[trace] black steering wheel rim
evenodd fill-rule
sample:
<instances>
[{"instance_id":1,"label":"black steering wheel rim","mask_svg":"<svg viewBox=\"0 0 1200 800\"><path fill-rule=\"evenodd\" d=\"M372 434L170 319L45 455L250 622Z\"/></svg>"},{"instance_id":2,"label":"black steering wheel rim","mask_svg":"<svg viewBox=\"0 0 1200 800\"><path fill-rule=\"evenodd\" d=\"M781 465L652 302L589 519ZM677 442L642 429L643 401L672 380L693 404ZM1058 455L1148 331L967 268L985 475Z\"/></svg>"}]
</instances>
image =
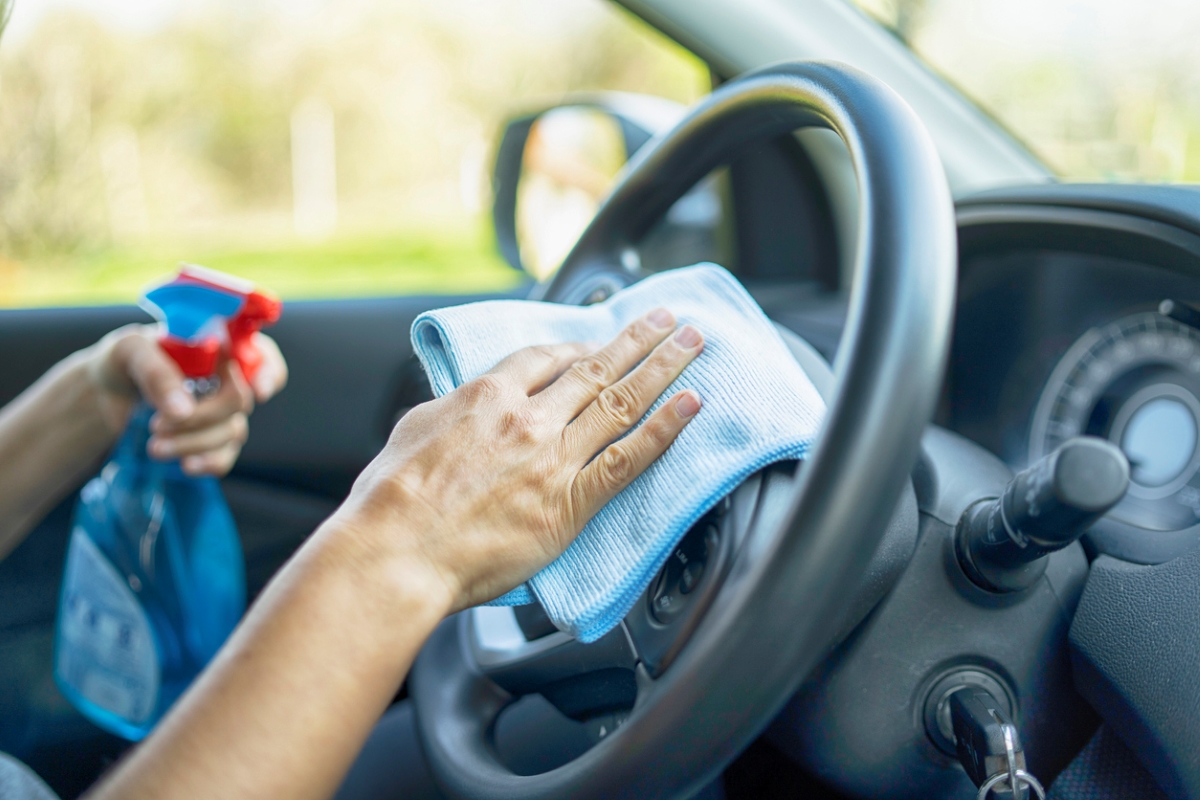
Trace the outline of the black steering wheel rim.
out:
<instances>
[{"instance_id":1,"label":"black steering wheel rim","mask_svg":"<svg viewBox=\"0 0 1200 800\"><path fill-rule=\"evenodd\" d=\"M723 86L698 105L673 129L641 150L543 295L548 299L579 302L579 286L620 269L621 255L697 181L748 142L816 125L834 130L847 145L859 184L859 229L850 313L835 366L837 383L819 441L796 482L790 511L778 525L756 525L743 543L714 602L671 667L639 693L636 707L623 727L574 761L541 775L517 776L503 766L490 739L496 715L512 699L469 662L465 626L453 617L436 630L415 664L410 683L422 745L438 781L449 794L471 800L523 798L684 797L710 780L767 725L823 655L839 623L845 593L863 575L915 460L921 433L933 413L946 360L955 294L956 244L952 202L935 148L913 111L885 84L843 64L797 61L765 68Z\"/></svg>"}]
</instances>

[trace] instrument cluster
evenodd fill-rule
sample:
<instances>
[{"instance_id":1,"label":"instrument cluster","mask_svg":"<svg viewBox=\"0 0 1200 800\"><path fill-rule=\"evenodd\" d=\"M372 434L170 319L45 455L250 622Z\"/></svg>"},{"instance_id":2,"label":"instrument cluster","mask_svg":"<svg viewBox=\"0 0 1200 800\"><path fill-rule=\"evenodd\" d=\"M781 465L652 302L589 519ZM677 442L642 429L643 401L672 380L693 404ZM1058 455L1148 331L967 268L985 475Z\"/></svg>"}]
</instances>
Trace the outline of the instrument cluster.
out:
<instances>
[{"instance_id":1,"label":"instrument cluster","mask_svg":"<svg viewBox=\"0 0 1200 800\"><path fill-rule=\"evenodd\" d=\"M1040 252L980 258L964 267L956 334L946 395L939 421L992 449L1016 470L1030 464L1076 435L1104 437L1121 448L1131 463L1130 487L1124 499L1094 526L1084 543L1094 551L1141 563L1160 563L1200 542L1200 310L1187 300L1200 294L1200 280L1120 259L1066 253Z\"/></svg>"}]
</instances>

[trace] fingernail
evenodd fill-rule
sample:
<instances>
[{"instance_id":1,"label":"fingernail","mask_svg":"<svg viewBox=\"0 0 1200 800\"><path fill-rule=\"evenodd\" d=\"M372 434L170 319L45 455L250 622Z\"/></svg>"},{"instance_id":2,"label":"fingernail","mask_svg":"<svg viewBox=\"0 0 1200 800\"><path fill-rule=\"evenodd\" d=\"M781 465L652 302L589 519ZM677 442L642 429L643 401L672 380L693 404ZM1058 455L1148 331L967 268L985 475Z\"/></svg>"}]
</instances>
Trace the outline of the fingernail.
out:
<instances>
[{"instance_id":1,"label":"fingernail","mask_svg":"<svg viewBox=\"0 0 1200 800\"><path fill-rule=\"evenodd\" d=\"M204 461L202 457L198 456L189 456L181 461L181 468L186 472L190 474L200 472L204 466Z\"/></svg>"},{"instance_id":2,"label":"fingernail","mask_svg":"<svg viewBox=\"0 0 1200 800\"><path fill-rule=\"evenodd\" d=\"M186 418L191 415L194 409L195 405L194 399L185 391L177 389L169 392L165 400L166 409L173 416L180 419Z\"/></svg>"},{"instance_id":3,"label":"fingernail","mask_svg":"<svg viewBox=\"0 0 1200 800\"><path fill-rule=\"evenodd\" d=\"M698 329L690 325L686 325L677 332L674 337L677 344L685 348L694 348L701 342L702 338Z\"/></svg>"},{"instance_id":4,"label":"fingernail","mask_svg":"<svg viewBox=\"0 0 1200 800\"><path fill-rule=\"evenodd\" d=\"M155 438L151 438L148 444L148 448L151 455L156 458L165 459L174 456L176 452L176 447L174 441Z\"/></svg>"},{"instance_id":5,"label":"fingernail","mask_svg":"<svg viewBox=\"0 0 1200 800\"><path fill-rule=\"evenodd\" d=\"M647 314L647 319L651 324L660 329L666 329L672 327L674 323L674 318L670 311L664 308L658 308Z\"/></svg>"},{"instance_id":6,"label":"fingernail","mask_svg":"<svg viewBox=\"0 0 1200 800\"><path fill-rule=\"evenodd\" d=\"M701 407L701 403L699 397L694 392L688 391L680 392L679 398L676 402L676 408L681 417L691 417L697 414Z\"/></svg>"}]
</instances>

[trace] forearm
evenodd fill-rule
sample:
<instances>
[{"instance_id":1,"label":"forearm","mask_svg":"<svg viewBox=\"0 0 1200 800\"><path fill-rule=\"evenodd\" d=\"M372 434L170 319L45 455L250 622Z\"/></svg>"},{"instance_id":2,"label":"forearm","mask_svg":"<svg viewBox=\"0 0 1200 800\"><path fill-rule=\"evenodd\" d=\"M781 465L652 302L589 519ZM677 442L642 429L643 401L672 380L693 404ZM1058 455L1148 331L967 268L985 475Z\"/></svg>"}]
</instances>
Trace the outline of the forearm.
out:
<instances>
[{"instance_id":1,"label":"forearm","mask_svg":"<svg viewBox=\"0 0 1200 800\"><path fill-rule=\"evenodd\" d=\"M0 559L20 542L41 516L78 483L113 442L114 434L103 418L94 383L89 379L87 350L66 358L0 411Z\"/></svg>"},{"instance_id":2,"label":"forearm","mask_svg":"<svg viewBox=\"0 0 1200 800\"><path fill-rule=\"evenodd\" d=\"M399 687L423 641L451 607L446 590L416 570L418 561L386 546L372 547L371 533L350 527L337 515L318 531L264 592L210 667L143 744L92 793L95 798L324 798L332 795L373 727ZM400 538L405 532L395 529L383 533Z\"/></svg>"},{"instance_id":3,"label":"forearm","mask_svg":"<svg viewBox=\"0 0 1200 800\"><path fill-rule=\"evenodd\" d=\"M96 788L91 798L324 798L333 793L400 684L423 642L447 613L492 599L526 580L560 554L593 515L660 455L701 407L693 391L680 392L631 433L624 435L702 349L702 337L690 326L668 341L674 319L661 308L634 324L602 350L576 344L528 348L502 361L491 373L410 412L398 424L384 449L359 477L347 500L273 580L211 665L141 746ZM624 414L612 413L614 396L624 400Z\"/></svg>"}]
</instances>

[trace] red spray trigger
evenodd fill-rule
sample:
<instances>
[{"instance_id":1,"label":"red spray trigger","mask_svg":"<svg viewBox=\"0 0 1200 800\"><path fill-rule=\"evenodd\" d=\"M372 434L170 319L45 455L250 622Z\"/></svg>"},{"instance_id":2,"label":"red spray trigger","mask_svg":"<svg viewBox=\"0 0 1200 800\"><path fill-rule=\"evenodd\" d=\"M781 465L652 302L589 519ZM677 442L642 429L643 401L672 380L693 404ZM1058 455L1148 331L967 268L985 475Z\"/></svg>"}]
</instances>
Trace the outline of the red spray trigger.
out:
<instances>
[{"instance_id":1,"label":"red spray trigger","mask_svg":"<svg viewBox=\"0 0 1200 800\"><path fill-rule=\"evenodd\" d=\"M227 324L231 356L237 361L247 381L252 383L263 362L263 355L254 342L254 334L263 327L275 323L281 315L282 304L279 299L260 290L255 290L246 296L246 302L242 308Z\"/></svg>"}]
</instances>

